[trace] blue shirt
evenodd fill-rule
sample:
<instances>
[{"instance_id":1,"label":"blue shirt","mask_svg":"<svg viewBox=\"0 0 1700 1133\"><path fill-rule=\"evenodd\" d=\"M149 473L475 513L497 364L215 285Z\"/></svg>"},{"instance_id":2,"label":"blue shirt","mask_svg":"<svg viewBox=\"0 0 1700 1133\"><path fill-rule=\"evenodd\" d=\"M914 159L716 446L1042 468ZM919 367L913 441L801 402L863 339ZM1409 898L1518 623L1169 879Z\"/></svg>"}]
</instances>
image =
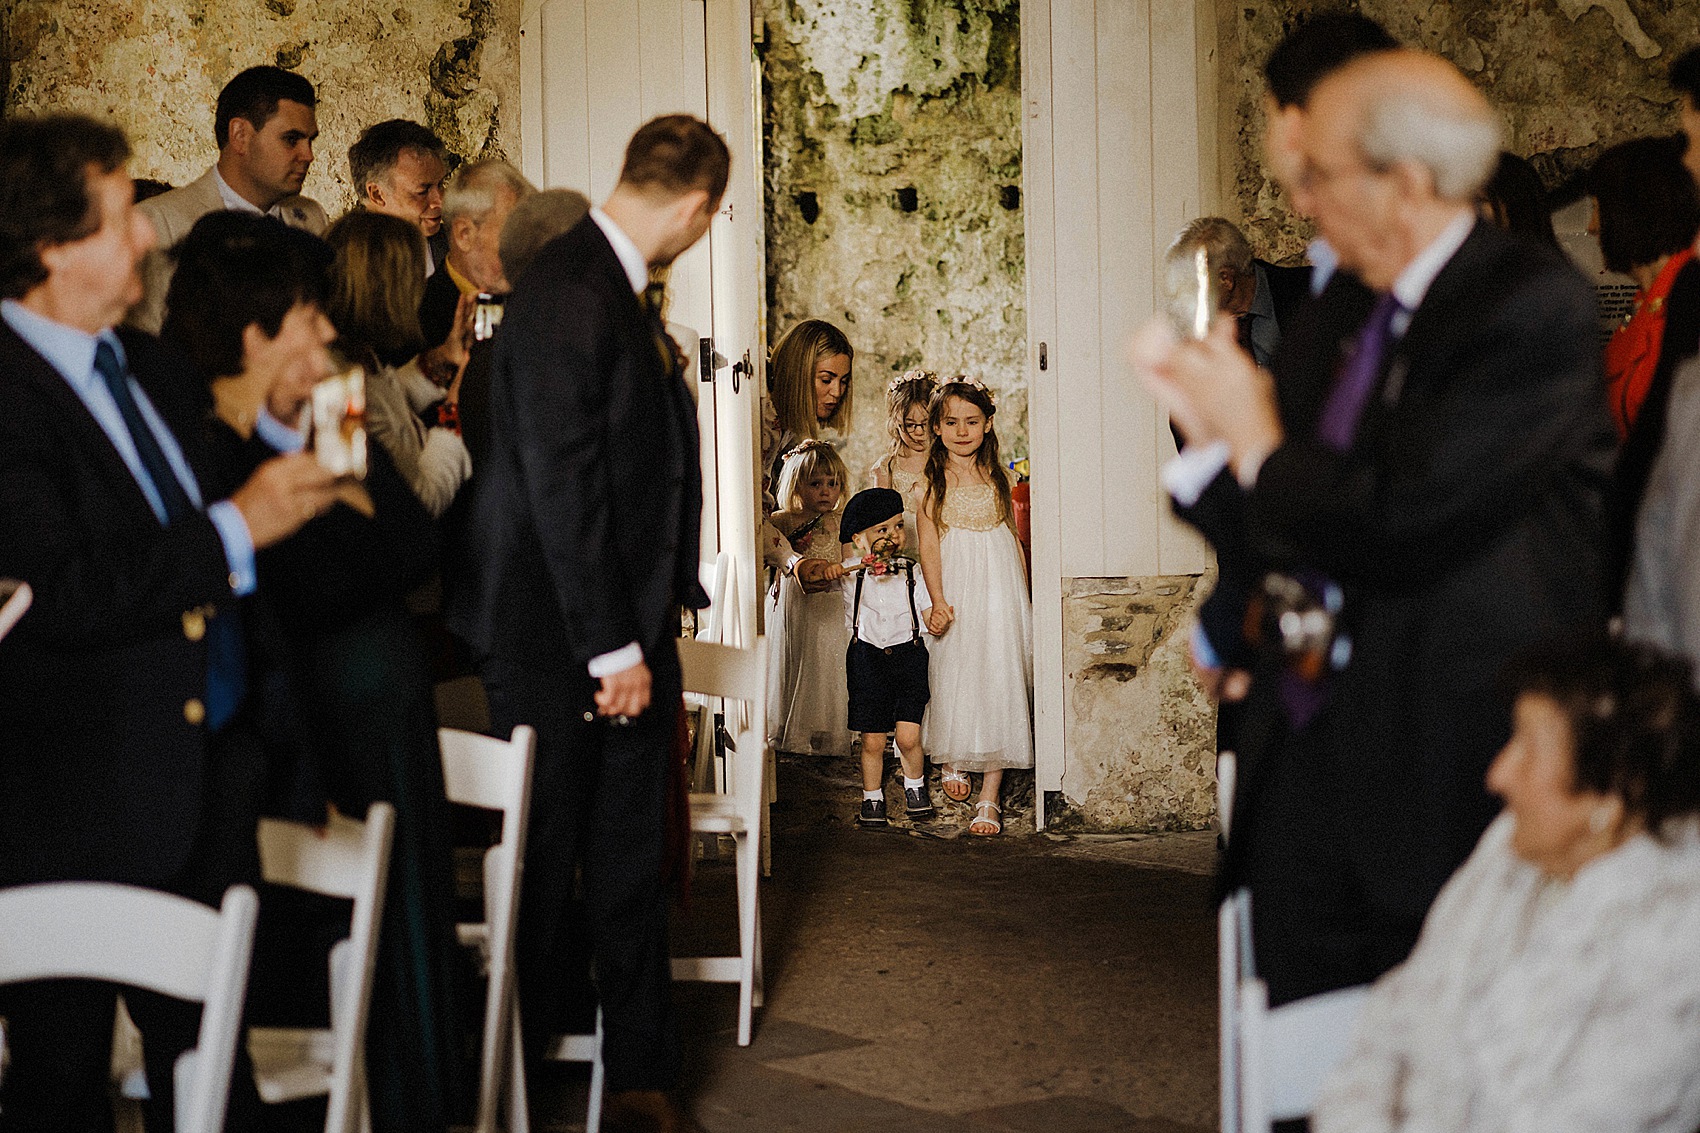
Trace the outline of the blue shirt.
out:
<instances>
[{"instance_id":1,"label":"blue shirt","mask_svg":"<svg viewBox=\"0 0 1700 1133\"><path fill-rule=\"evenodd\" d=\"M114 398L93 365L98 342L110 342L121 362L127 365L121 342L109 328L94 336L36 314L15 300L0 301L0 318L63 377L118 451L163 526L167 518L164 502L145 468ZM231 500L221 500L204 508L219 535L230 570L233 592L239 596L251 593L256 586L255 551L246 522ZM133 376L127 382L142 418L152 432L191 502L202 507L199 486L178 442Z\"/></svg>"}]
</instances>

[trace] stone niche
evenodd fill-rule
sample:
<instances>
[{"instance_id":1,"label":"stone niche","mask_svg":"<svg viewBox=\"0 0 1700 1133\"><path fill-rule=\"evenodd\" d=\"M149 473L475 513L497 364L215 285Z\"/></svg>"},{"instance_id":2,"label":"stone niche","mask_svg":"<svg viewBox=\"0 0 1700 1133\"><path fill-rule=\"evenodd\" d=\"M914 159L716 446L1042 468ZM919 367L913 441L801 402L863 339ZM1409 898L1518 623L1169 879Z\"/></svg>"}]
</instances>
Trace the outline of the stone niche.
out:
<instances>
[{"instance_id":1,"label":"stone niche","mask_svg":"<svg viewBox=\"0 0 1700 1133\"><path fill-rule=\"evenodd\" d=\"M335 216L354 202L346 164L347 149L365 126L390 117L408 117L433 127L455 155L467 159L518 154L518 0L171 0L137 0L124 4L100 4L82 0L14 0L4 8L6 113L72 110L109 117L125 127L135 149L132 173L182 185L201 175L217 156L212 124L217 93L230 76L249 65L274 64L301 72L317 86L321 135L305 191Z\"/></svg>"},{"instance_id":2,"label":"stone niche","mask_svg":"<svg viewBox=\"0 0 1700 1133\"><path fill-rule=\"evenodd\" d=\"M1019 28L1016 0L756 0L765 101L765 182L770 343L803 318L822 318L843 328L856 349L854 421L843 454L857 488L871 482L864 473L889 449L883 391L891 378L910 368L979 375L998 396L997 429L1005 462L1027 454L1025 370L1026 342L1021 163Z\"/></svg>"},{"instance_id":3,"label":"stone niche","mask_svg":"<svg viewBox=\"0 0 1700 1133\"><path fill-rule=\"evenodd\" d=\"M1321 10L1356 10L1380 22L1400 41L1441 54L1459 66L1489 97L1505 118L1509 149L1532 160L1551 190L1587 167L1607 146L1638 136L1675 132L1677 99L1664 80L1672 59L1700 42L1700 5L1668 0L1445 0L1416 4L1403 0L1362 0L1358 3L1317 0L1263 0L1255 4L1217 0L1220 57L1220 135L1224 142L1224 200L1245 219L1249 236L1260 254L1296 262L1312 232L1307 224L1292 216L1287 201L1261 167L1261 67L1270 50L1304 17Z\"/></svg>"},{"instance_id":4,"label":"stone niche","mask_svg":"<svg viewBox=\"0 0 1700 1133\"><path fill-rule=\"evenodd\" d=\"M1215 812L1214 707L1190 675L1186 628L1197 600L1210 589L1214 577L1185 575L1126 579L1079 578L1065 581L1063 607L1065 706L1068 757L1059 801L1048 805L1058 830L1190 830L1208 826Z\"/></svg>"}]
</instances>

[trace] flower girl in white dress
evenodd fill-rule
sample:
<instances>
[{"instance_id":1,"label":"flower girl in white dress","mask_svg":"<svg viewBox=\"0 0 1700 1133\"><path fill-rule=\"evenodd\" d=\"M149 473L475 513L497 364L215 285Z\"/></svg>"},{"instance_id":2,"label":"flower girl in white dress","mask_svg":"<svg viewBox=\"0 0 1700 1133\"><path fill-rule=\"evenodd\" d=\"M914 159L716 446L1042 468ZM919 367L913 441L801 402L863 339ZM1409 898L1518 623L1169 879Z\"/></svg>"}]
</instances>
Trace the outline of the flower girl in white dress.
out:
<instances>
[{"instance_id":1,"label":"flower girl in white dress","mask_svg":"<svg viewBox=\"0 0 1700 1133\"><path fill-rule=\"evenodd\" d=\"M1001 831L1000 789L1003 769L1033 767L1031 605L1023 555L1013 525L1009 475L1000 463L991 392L977 380L959 377L940 384L929 402L932 443L925 469L925 488L918 515L922 572L934 602L935 632L945 631L930 648L931 697L924 726L924 747L941 767L946 795L961 802L971 793L970 770L983 773L970 834L993 835Z\"/></svg>"},{"instance_id":2,"label":"flower girl in white dress","mask_svg":"<svg viewBox=\"0 0 1700 1133\"><path fill-rule=\"evenodd\" d=\"M841 595L836 587L810 595L797 580L794 565L777 578L768 600L766 631L770 643L768 735L780 752L847 755L854 750L854 738L848 728L846 653L849 641ZM838 564L843 557L839 526L848 478L846 466L834 448L825 442L810 438L786 454L776 494L781 509L772 515L773 525L788 539L796 555Z\"/></svg>"},{"instance_id":3,"label":"flower girl in white dress","mask_svg":"<svg viewBox=\"0 0 1700 1133\"><path fill-rule=\"evenodd\" d=\"M930 399L936 387L936 373L912 369L892 381L887 388L888 427L892 440L891 450L870 469L870 478L875 485L895 489L904 499L905 541L901 553L914 560L919 561L917 511L924 488L924 471L932 437L929 421Z\"/></svg>"}]
</instances>

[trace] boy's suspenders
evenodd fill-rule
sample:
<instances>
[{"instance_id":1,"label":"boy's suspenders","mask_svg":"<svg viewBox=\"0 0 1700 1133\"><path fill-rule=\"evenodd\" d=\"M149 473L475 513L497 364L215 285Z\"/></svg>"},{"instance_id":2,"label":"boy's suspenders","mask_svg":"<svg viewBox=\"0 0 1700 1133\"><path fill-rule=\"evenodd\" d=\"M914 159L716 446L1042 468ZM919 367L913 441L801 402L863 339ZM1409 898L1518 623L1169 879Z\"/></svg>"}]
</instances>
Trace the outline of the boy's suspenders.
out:
<instances>
[{"instance_id":1,"label":"boy's suspenders","mask_svg":"<svg viewBox=\"0 0 1700 1133\"><path fill-rule=\"evenodd\" d=\"M908 601L912 620L912 642L919 642L921 638L919 618L915 603L915 590L914 565L912 561L905 559ZM858 570L853 602L852 641L859 640L859 613L865 572Z\"/></svg>"},{"instance_id":2,"label":"boy's suspenders","mask_svg":"<svg viewBox=\"0 0 1700 1133\"><path fill-rule=\"evenodd\" d=\"M859 614L865 571L858 571L857 574L853 606L852 643L859 639Z\"/></svg>"},{"instance_id":3,"label":"boy's suspenders","mask_svg":"<svg viewBox=\"0 0 1700 1133\"><path fill-rule=\"evenodd\" d=\"M914 564L910 560L905 560L905 565L907 584L908 601L912 619L912 642L919 642L921 638L918 613L916 609L915 598Z\"/></svg>"}]
</instances>

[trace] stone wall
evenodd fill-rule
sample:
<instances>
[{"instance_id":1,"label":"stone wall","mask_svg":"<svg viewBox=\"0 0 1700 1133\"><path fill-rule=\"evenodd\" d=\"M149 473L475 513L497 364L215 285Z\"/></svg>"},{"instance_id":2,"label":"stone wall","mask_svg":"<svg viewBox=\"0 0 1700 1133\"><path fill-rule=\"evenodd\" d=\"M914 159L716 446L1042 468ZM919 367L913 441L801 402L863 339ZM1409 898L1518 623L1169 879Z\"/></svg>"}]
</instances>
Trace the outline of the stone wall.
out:
<instances>
[{"instance_id":1,"label":"stone wall","mask_svg":"<svg viewBox=\"0 0 1700 1133\"><path fill-rule=\"evenodd\" d=\"M1676 131L1676 99L1663 80L1671 60L1700 41L1700 6L1666 0L1444 0L1416 5L1403 0L1266 0L1255 4L1217 0L1225 203L1247 221L1255 248L1278 259L1297 257L1311 233L1307 225L1291 216L1281 193L1264 174L1261 164L1261 64L1279 39L1308 13L1326 9L1355 9L1381 22L1398 40L1448 57L1481 87L1505 116L1510 149L1531 159L1551 189L1584 168L1607 146L1632 137Z\"/></svg>"},{"instance_id":2,"label":"stone wall","mask_svg":"<svg viewBox=\"0 0 1700 1133\"><path fill-rule=\"evenodd\" d=\"M1058 830L1188 830L1208 826L1215 811L1214 707L1189 673L1186 628L1198 598L1207 592L1213 578L1189 576L1065 580L1063 614L1065 710L1069 754L1060 801L1048 805Z\"/></svg>"},{"instance_id":3,"label":"stone wall","mask_svg":"<svg viewBox=\"0 0 1700 1133\"><path fill-rule=\"evenodd\" d=\"M857 480L890 446L884 426L884 386L910 367L979 374L999 395L998 431L1005 460L1026 455L1025 326L1019 47L1017 0L756 0L764 81L769 332L773 343L795 322L814 316L842 326L855 347L856 416L843 454Z\"/></svg>"},{"instance_id":4,"label":"stone wall","mask_svg":"<svg viewBox=\"0 0 1700 1133\"><path fill-rule=\"evenodd\" d=\"M317 85L321 136L306 191L335 215L353 202L346 165L347 148L365 126L388 117L407 117L430 124L461 158L518 154L518 0L147 0L108 4L84 0L13 0L4 8L5 108L8 114L74 110L108 116L125 127L136 150L132 173L181 185L199 176L216 156L212 114L217 93L230 76L247 66L269 63L300 71Z\"/></svg>"}]
</instances>

